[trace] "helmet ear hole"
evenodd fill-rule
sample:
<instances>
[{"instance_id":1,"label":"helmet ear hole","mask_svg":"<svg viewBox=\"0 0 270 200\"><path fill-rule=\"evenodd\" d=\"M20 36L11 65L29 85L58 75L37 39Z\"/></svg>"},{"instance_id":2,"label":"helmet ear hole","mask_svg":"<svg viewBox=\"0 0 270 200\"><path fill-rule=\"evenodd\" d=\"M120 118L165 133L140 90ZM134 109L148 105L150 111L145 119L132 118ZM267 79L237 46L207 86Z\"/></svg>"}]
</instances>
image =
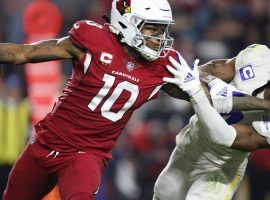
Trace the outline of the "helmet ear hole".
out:
<instances>
[{"instance_id":1,"label":"helmet ear hole","mask_svg":"<svg viewBox=\"0 0 270 200\"><path fill-rule=\"evenodd\" d=\"M142 27L144 23L144 21L141 21L137 26L138 29L140 30Z\"/></svg>"},{"instance_id":2,"label":"helmet ear hole","mask_svg":"<svg viewBox=\"0 0 270 200\"><path fill-rule=\"evenodd\" d=\"M127 27L126 25L119 21L120 22L118 22L120 26L124 29L128 28Z\"/></svg>"}]
</instances>

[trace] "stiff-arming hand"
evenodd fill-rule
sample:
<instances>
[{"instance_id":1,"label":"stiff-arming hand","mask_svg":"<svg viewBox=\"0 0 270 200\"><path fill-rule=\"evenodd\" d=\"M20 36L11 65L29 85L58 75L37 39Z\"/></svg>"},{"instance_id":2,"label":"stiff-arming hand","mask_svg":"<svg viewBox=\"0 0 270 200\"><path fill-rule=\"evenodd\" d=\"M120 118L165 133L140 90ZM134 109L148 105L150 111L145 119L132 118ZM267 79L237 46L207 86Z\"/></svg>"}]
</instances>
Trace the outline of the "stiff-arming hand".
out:
<instances>
[{"instance_id":1,"label":"stiff-arming hand","mask_svg":"<svg viewBox=\"0 0 270 200\"><path fill-rule=\"evenodd\" d=\"M217 78L209 82L208 86L211 97L211 99L213 103L213 107L220 113L229 113L232 111L233 103L233 96L242 96L243 94L242 92L237 90L234 86L228 84L220 79Z\"/></svg>"},{"instance_id":2,"label":"stiff-arming hand","mask_svg":"<svg viewBox=\"0 0 270 200\"><path fill-rule=\"evenodd\" d=\"M170 57L169 56L169 60L174 67L174 68L168 65L167 64L167 68L172 75L174 75L174 78L171 78L165 77L162 79L166 82L175 84L178 86L190 96L190 97L197 93L197 92L201 90L201 86L199 78L199 73L197 68L198 66L199 60L197 59L195 60L194 65L190 68L183 57L178 53L178 57L180 62L177 62L174 58Z\"/></svg>"}]
</instances>

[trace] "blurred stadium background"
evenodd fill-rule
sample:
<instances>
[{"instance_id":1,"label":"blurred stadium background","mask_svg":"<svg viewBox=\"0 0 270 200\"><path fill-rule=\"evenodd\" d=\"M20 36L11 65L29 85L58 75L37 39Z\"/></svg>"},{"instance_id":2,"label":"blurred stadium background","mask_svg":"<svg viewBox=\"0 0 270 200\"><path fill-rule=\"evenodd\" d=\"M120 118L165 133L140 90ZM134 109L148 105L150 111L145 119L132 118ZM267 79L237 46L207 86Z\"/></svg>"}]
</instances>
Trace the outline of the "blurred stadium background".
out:
<instances>
[{"instance_id":1,"label":"blurred stadium background","mask_svg":"<svg viewBox=\"0 0 270 200\"><path fill-rule=\"evenodd\" d=\"M123 133L114 151L114 159L110 163L105 173L97 200L146 200L151 199L154 183L158 175L166 163L175 144L175 136L186 123L192 114L192 110L188 103L170 98L161 94L160 98L154 102L147 104L137 111ZM170 0L173 10L174 18L176 23L173 29L173 35L175 39L174 47L191 63L197 57L203 63L212 59L235 57L240 50L253 43L258 43L270 45L270 0ZM8 174L16 158L33 132L32 124L41 118L51 109L52 103L65 84L71 72L71 61L64 61L34 65L29 65L25 67L1 66L0 93L0 197L6 184ZM76 20L89 19L100 23L104 23L100 16L104 13L109 13L111 1L107 0L0 0L0 42L12 42L19 43L32 42L38 40L65 36ZM270 200L270 151L260 151L251 155L246 177L236 195L234 200ZM45 200L58 200L57 193L53 193Z\"/></svg>"}]
</instances>

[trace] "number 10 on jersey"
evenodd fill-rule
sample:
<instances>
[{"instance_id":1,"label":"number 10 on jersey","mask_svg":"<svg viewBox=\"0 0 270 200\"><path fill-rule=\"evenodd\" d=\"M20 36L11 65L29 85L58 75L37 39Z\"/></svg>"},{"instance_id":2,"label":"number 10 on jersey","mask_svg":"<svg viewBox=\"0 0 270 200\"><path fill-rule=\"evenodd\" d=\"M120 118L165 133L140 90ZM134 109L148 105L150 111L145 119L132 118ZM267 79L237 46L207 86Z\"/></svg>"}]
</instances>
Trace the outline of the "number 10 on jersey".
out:
<instances>
[{"instance_id":1,"label":"number 10 on jersey","mask_svg":"<svg viewBox=\"0 0 270 200\"><path fill-rule=\"evenodd\" d=\"M122 81L124 82L119 83L114 89L111 95L107 98L105 100L101 108L101 115L106 118L114 122L115 122L121 119L125 113L135 102L137 98L139 93L139 89L138 86L131 83L127 81ZM92 100L89 104L88 106L93 112L107 95L111 89L115 81L115 77L111 75L107 74L104 74L103 79L104 83L105 82L103 86L98 93ZM130 97L121 109L117 112L110 111L113 105L120 96L124 90L125 90L131 93Z\"/></svg>"}]
</instances>

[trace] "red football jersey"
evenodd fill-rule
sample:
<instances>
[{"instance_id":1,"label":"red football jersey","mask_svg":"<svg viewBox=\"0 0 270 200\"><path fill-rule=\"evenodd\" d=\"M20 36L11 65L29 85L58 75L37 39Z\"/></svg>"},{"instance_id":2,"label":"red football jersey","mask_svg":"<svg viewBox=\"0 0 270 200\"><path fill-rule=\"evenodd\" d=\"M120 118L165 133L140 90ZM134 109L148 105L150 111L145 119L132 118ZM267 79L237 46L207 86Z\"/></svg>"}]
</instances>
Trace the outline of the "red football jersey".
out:
<instances>
[{"instance_id":1,"label":"red football jersey","mask_svg":"<svg viewBox=\"0 0 270 200\"><path fill-rule=\"evenodd\" d=\"M153 99L157 98L159 90L163 83L162 77L171 77L165 66L169 64L168 57L159 59L146 64L131 58L124 50L116 35L110 31L108 25L103 26L91 21L80 21L75 23L69 34L70 38L74 44L85 50L85 54L83 59L79 61L73 61L73 71L62 96L60 96L54 108L39 125L50 130L51 133L41 134L37 139L42 143L49 146L58 151L90 150L106 157L111 158L111 152L118 137L134 111L146 102ZM175 51L171 51L169 55L176 57Z\"/></svg>"}]
</instances>

